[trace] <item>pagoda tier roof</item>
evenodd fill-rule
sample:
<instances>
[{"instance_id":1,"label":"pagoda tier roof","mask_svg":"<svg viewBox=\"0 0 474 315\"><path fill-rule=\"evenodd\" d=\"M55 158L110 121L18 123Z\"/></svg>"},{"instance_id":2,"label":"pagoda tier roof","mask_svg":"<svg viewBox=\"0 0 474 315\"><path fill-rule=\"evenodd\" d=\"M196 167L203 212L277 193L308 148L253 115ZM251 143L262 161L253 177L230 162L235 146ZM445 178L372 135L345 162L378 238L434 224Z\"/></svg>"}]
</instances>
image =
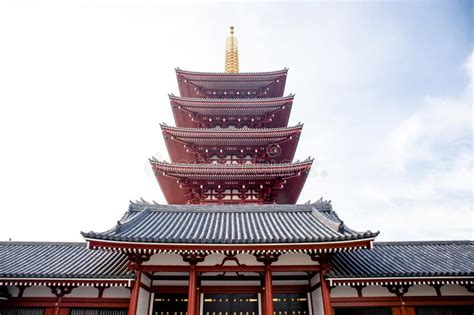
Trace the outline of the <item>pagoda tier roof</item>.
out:
<instances>
[{"instance_id":1,"label":"pagoda tier roof","mask_svg":"<svg viewBox=\"0 0 474 315\"><path fill-rule=\"evenodd\" d=\"M176 73L181 96L189 97L208 98L237 98L280 97L283 95L288 69L278 71L249 73L216 73L187 71L177 68Z\"/></svg>"},{"instance_id":2,"label":"pagoda tier roof","mask_svg":"<svg viewBox=\"0 0 474 315\"><path fill-rule=\"evenodd\" d=\"M50 285L58 284L67 285L114 285L129 286L135 274L127 268L128 258L121 253L113 252L102 252L92 251L87 248L86 243L27 242L0 242L0 285L42 285L46 283Z\"/></svg>"},{"instance_id":3,"label":"pagoda tier roof","mask_svg":"<svg viewBox=\"0 0 474 315\"><path fill-rule=\"evenodd\" d=\"M164 172L178 176L183 176L193 178L214 179L212 180L221 179L224 175L228 180L249 179L264 179L264 180L276 177L284 178L288 176L293 176L297 173L302 172L308 172L311 167L313 160L309 159L302 162L275 164L203 164L181 163L170 163L151 159L150 162L156 172Z\"/></svg>"},{"instance_id":4,"label":"pagoda tier roof","mask_svg":"<svg viewBox=\"0 0 474 315\"><path fill-rule=\"evenodd\" d=\"M171 160L174 162L183 161L193 161L197 159L207 160L209 156L225 156L230 155L255 156L258 160L269 161L280 163L284 161L289 162L293 159L301 132L304 125L300 124L294 127L276 128L263 128L259 129L249 128L186 128L172 127L165 125L161 125L162 130Z\"/></svg>"},{"instance_id":5,"label":"pagoda tier roof","mask_svg":"<svg viewBox=\"0 0 474 315\"><path fill-rule=\"evenodd\" d=\"M172 251L181 248L194 248L200 251L227 250L246 251L270 249L279 250L286 248L290 244L296 248L316 250L326 243L326 251L336 251L342 247L347 248L352 241L365 241L361 247L369 247L371 241L379 234L370 231L358 232L349 228L341 221L327 201L311 204L283 205L161 205L144 202L131 204L129 209L115 227L101 233L91 232L82 234L90 244L91 248L114 247L121 242L132 244L142 243L143 248ZM106 245L107 241L113 242Z\"/></svg>"},{"instance_id":6,"label":"pagoda tier roof","mask_svg":"<svg viewBox=\"0 0 474 315\"><path fill-rule=\"evenodd\" d=\"M150 162L167 202L171 204L178 204L212 202L245 202L245 200L225 200L221 199L205 200L213 190L235 190L240 190L241 194L256 193L260 196L259 202L284 203L292 204L296 203L312 164L313 160L307 160L302 162L279 164L186 164L161 162L151 158ZM255 203L257 201L249 199L246 201Z\"/></svg>"},{"instance_id":7,"label":"pagoda tier roof","mask_svg":"<svg viewBox=\"0 0 474 315\"><path fill-rule=\"evenodd\" d=\"M283 127L287 125L291 110L291 107L294 99L294 95L290 95L285 97L269 98L235 99L204 99L180 97L170 95L170 101L176 125L182 127L211 127L215 125L221 126L226 124L223 120L227 120L227 124L237 125L241 124L249 126Z\"/></svg>"},{"instance_id":8,"label":"pagoda tier roof","mask_svg":"<svg viewBox=\"0 0 474 315\"><path fill-rule=\"evenodd\" d=\"M474 241L416 241L414 242L376 242L372 250L353 252L338 253L332 259L333 270L327 276L333 285L350 285L355 283L390 284L466 284L474 284Z\"/></svg>"}]
</instances>

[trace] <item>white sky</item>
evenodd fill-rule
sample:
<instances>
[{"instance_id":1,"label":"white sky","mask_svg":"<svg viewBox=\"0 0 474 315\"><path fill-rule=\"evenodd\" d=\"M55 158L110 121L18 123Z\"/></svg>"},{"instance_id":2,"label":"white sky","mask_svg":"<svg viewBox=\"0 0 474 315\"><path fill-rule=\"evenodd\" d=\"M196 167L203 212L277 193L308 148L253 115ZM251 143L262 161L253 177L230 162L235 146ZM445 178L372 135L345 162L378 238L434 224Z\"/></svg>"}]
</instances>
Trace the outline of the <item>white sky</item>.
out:
<instances>
[{"instance_id":1,"label":"white sky","mask_svg":"<svg viewBox=\"0 0 474 315\"><path fill-rule=\"evenodd\" d=\"M149 156L168 159L159 126L159 122L174 123L167 96L171 92L179 94L173 68L204 71L223 71L224 45L229 25L235 25L239 40L241 71L265 71L289 67L286 94L296 93L290 124L305 123L296 158L316 157L316 164L300 198L301 203L322 197L332 200L335 209L348 226L360 230L381 230L380 240L473 239L472 126L473 4L468 2L345 2L232 3L220 4L212 2L171 4L146 1L12 1L0 1L0 240L81 241L80 231L100 231L112 227L127 209L129 200L143 198L164 203L164 199L148 165Z\"/></svg>"}]
</instances>

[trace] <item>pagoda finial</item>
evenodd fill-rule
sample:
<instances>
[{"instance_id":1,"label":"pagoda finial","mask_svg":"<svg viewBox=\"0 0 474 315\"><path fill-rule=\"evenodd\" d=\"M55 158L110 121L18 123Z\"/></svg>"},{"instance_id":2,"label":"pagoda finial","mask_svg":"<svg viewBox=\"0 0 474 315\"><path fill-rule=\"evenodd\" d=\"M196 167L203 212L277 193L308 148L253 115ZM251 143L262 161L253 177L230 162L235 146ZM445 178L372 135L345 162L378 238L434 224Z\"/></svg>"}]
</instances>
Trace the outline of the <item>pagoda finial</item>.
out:
<instances>
[{"instance_id":1,"label":"pagoda finial","mask_svg":"<svg viewBox=\"0 0 474 315\"><path fill-rule=\"evenodd\" d=\"M227 38L226 43L225 69L226 74L227 73L238 73L239 71L238 48L238 41L236 37L234 35L234 27L230 25L230 36Z\"/></svg>"}]
</instances>

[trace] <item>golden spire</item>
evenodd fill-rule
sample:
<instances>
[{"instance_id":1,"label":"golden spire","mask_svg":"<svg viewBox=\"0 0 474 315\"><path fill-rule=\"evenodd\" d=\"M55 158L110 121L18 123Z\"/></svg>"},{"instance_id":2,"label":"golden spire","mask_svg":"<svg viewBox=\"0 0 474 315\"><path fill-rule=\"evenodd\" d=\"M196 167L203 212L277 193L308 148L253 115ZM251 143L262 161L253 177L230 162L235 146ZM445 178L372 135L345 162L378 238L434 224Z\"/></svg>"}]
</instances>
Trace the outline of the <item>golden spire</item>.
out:
<instances>
[{"instance_id":1,"label":"golden spire","mask_svg":"<svg viewBox=\"0 0 474 315\"><path fill-rule=\"evenodd\" d=\"M236 37L234 37L234 28L232 25L230 28L230 36L227 38L226 43L225 69L226 74L227 73L238 73L239 71L238 48L238 41Z\"/></svg>"}]
</instances>

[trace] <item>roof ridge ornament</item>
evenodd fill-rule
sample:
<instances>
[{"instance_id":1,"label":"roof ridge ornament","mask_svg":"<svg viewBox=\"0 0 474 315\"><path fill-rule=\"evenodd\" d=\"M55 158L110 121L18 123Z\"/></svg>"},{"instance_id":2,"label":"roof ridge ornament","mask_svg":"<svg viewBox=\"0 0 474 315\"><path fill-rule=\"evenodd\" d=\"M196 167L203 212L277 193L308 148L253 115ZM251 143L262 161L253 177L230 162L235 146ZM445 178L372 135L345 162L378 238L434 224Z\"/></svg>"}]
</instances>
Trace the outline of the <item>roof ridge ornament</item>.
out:
<instances>
[{"instance_id":1,"label":"roof ridge ornament","mask_svg":"<svg viewBox=\"0 0 474 315\"><path fill-rule=\"evenodd\" d=\"M236 37L234 35L234 27L230 25L230 36L227 38L226 43L225 66L225 73L239 73L238 47L238 41Z\"/></svg>"}]
</instances>

